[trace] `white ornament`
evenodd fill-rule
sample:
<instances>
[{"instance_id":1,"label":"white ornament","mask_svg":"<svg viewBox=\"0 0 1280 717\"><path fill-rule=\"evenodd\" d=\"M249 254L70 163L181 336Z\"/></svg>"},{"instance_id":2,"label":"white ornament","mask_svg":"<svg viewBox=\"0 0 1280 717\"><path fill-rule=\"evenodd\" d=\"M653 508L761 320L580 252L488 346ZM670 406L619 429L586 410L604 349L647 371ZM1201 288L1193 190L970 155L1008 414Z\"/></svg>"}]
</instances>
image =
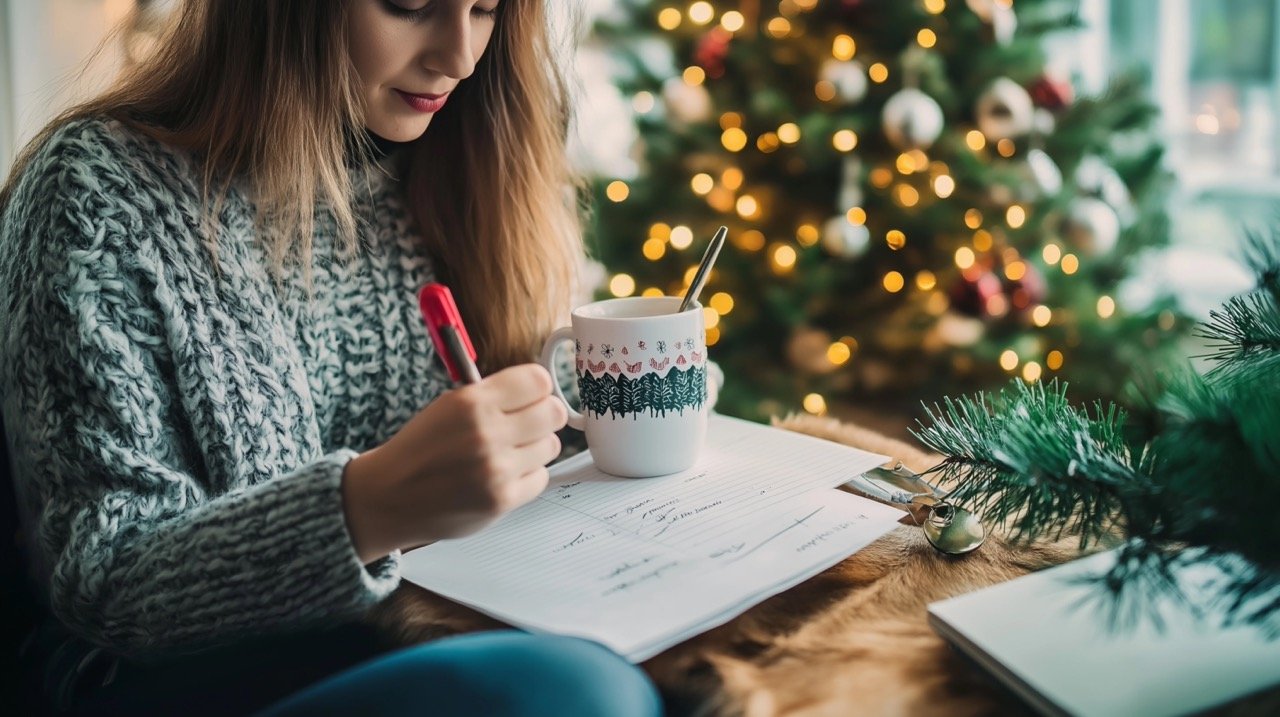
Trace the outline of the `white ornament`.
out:
<instances>
[{"instance_id":1,"label":"white ornament","mask_svg":"<svg viewBox=\"0 0 1280 717\"><path fill-rule=\"evenodd\" d=\"M820 72L820 79L832 83L836 89L837 95L843 102L854 103L861 101L865 96L869 85L865 69L861 63L855 60L841 61L833 58L827 60L823 65Z\"/></svg>"},{"instance_id":2,"label":"white ornament","mask_svg":"<svg viewBox=\"0 0 1280 717\"><path fill-rule=\"evenodd\" d=\"M982 320L974 317L964 316L954 311L948 310L939 318L934 327L938 339L947 345L957 347L966 347L974 345L981 339L985 332L986 326Z\"/></svg>"},{"instance_id":3,"label":"white ornament","mask_svg":"<svg viewBox=\"0 0 1280 717\"><path fill-rule=\"evenodd\" d=\"M609 277L609 272L602 263L593 259L586 259L581 268L575 295L579 303L586 303L592 301L596 293L606 287Z\"/></svg>"},{"instance_id":4,"label":"white ornament","mask_svg":"<svg viewBox=\"0 0 1280 717\"><path fill-rule=\"evenodd\" d=\"M993 183L989 186L988 195L993 205L1006 205L1011 204L1018 198L1015 195L1014 189L1003 183Z\"/></svg>"},{"instance_id":5,"label":"white ornament","mask_svg":"<svg viewBox=\"0 0 1280 717\"><path fill-rule=\"evenodd\" d=\"M987 139L992 142L1022 136L1030 132L1033 128L1034 114L1034 105L1028 92L1014 81L1005 76L994 81L979 97L975 111L978 128Z\"/></svg>"},{"instance_id":6,"label":"white ornament","mask_svg":"<svg viewBox=\"0 0 1280 717\"><path fill-rule=\"evenodd\" d=\"M1111 206L1119 216L1123 224L1127 226L1135 219L1135 211L1131 194L1126 184L1113 167L1096 155L1088 155L1082 159L1074 174L1075 183L1084 193L1096 196Z\"/></svg>"},{"instance_id":7,"label":"white ornament","mask_svg":"<svg viewBox=\"0 0 1280 717\"><path fill-rule=\"evenodd\" d=\"M1058 166L1047 153L1037 148L1033 148L1027 152L1025 159L1028 175L1031 183L1040 196L1052 196L1061 191L1063 184L1063 176Z\"/></svg>"},{"instance_id":8,"label":"white ornament","mask_svg":"<svg viewBox=\"0 0 1280 717\"><path fill-rule=\"evenodd\" d=\"M966 0L966 3L972 12L974 12L984 23L991 23L997 4L995 0Z\"/></svg>"},{"instance_id":9,"label":"white ornament","mask_svg":"<svg viewBox=\"0 0 1280 717\"><path fill-rule=\"evenodd\" d=\"M1034 112L1033 123L1033 128L1036 133L1042 135L1049 135L1053 134L1056 128L1056 118L1050 110L1043 108L1036 108Z\"/></svg>"},{"instance_id":10,"label":"white ornament","mask_svg":"<svg viewBox=\"0 0 1280 717\"><path fill-rule=\"evenodd\" d=\"M932 145L942 133L944 126L943 112L939 104L933 98L916 88L907 87L894 94L885 104L882 113L882 124L886 135L890 142L900 150L926 149Z\"/></svg>"},{"instance_id":11,"label":"white ornament","mask_svg":"<svg viewBox=\"0 0 1280 717\"><path fill-rule=\"evenodd\" d=\"M712 101L709 94L703 85L691 85L687 83L680 77L672 77L663 83L662 95L666 106L672 117L682 122L691 123L705 121L712 115Z\"/></svg>"},{"instance_id":12,"label":"white ornament","mask_svg":"<svg viewBox=\"0 0 1280 717\"><path fill-rule=\"evenodd\" d=\"M1010 5L992 0L966 0L966 3L972 12L985 24L992 26L994 38L1000 44L1007 44L1012 38L1016 30L1017 24L1016 14Z\"/></svg>"},{"instance_id":13,"label":"white ornament","mask_svg":"<svg viewBox=\"0 0 1280 717\"><path fill-rule=\"evenodd\" d=\"M989 22L993 30L993 35L997 43L1001 45L1006 45L1011 42L1017 28L1017 17L1012 7L997 3L994 7L992 16Z\"/></svg>"},{"instance_id":14,"label":"white ornament","mask_svg":"<svg viewBox=\"0 0 1280 717\"><path fill-rule=\"evenodd\" d=\"M1072 201L1063 220L1062 231L1070 245L1088 255L1106 254L1116 247L1119 238L1121 227L1119 218L1110 205L1100 199L1093 197L1081 197Z\"/></svg>"},{"instance_id":15,"label":"white ornament","mask_svg":"<svg viewBox=\"0 0 1280 717\"><path fill-rule=\"evenodd\" d=\"M855 155L849 154L844 157L842 165L842 177L836 205L837 211L843 214L853 207L863 206L864 198L861 181L861 162Z\"/></svg>"},{"instance_id":16,"label":"white ornament","mask_svg":"<svg viewBox=\"0 0 1280 717\"><path fill-rule=\"evenodd\" d=\"M851 259L859 256L866 250L870 243L870 234L865 225L852 225L845 216L841 215L830 218L825 224L822 239L823 247L834 256L846 259Z\"/></svg>"}]
</instances>

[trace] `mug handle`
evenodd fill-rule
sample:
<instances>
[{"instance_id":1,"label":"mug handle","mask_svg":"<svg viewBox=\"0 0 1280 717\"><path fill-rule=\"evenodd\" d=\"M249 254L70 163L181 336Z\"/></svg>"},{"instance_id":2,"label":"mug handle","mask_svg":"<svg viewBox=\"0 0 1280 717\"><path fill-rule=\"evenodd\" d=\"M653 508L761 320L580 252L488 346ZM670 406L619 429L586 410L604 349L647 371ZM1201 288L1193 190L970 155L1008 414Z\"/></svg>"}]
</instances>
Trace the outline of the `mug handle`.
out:
<instances>
[{"instance_id":1,"label":"mug handle","mask_svg":"<svg viewBox=\"0 0 1280 717\"><path fill-rule=\"evenodd\" d=\"M568 415L567 425L572 428L581 431L585 430L585 416L570 405L563 393L555 368L555 353L563 341L573 338L572 327L561 327L553 332L546 341L542 350L540 362L550 373L553 379L553 391L556 397L565 405Z\"/></svg>"}]
</instances>

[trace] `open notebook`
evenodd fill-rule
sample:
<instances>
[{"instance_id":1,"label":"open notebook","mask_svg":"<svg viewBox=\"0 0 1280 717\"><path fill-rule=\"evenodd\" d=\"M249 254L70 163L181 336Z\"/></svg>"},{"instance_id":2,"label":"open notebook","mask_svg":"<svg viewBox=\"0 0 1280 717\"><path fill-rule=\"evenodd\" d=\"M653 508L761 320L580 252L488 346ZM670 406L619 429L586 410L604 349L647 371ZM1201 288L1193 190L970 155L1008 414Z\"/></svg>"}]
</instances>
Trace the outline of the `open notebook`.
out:
<instances>
[{"instance_id":1,"label":"open notebook","mask_svg":"<svg viewBox=\"0 0 1280 717\"><path fill-rule=\"evenodd\" d=\"M1268 641L1260 630L1246 626L1220 627L1221 619L1212 609L1202 622L1167 594L1144 600L1164 624L1160 630L1147 618L1116 631L1108 629L1105 613L1107 592L1086 578L1104 573L1114 564L1116 552L1110 551L930 605L929 618L934 628L1043 714L1109 717L1159 717L1196 713L1280 683L1280 639ZM1211 563L1181 568L1177 577L1184 591L1202 606L1210 602L1205 587L1223 576Z\"/></svg>"},{"instance_id":2,"label":"open notebook","mask_svg":"<svg viewBox=\"0 0 1280 717\"><path fill-rule=\"evenodd\" d=\"M596 470L587 452L553 467L550 485L542 496L472 537L438 543L407 553L401 571L407 580L523 629L593 638L636 663L727 620L755 604L830 567L892 528L903 512L833 488L889 458L788 431L715 415L711 416L707 446L698 464L684 472L651 479L619 479Z\"/></svg>"}]
</instances>

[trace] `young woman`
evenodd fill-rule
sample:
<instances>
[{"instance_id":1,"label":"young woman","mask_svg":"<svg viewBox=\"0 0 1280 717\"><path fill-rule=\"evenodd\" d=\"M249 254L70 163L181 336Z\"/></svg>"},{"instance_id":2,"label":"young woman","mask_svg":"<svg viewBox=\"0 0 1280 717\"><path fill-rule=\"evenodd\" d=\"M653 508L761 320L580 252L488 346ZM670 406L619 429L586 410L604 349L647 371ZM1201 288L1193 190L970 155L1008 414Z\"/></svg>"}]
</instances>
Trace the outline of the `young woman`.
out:
<instances>
[{"instance_id":1,"label":"young woman","mask_svg":"<svg viewBox=\"0 0 1280 717\"><path fill-rule=\"evenodd\" d=\"M582 252L572 183L564 152L566 105L541 0L187 0L156 50L108 92L63 114L29 145L0 194L0 387L27 541L52 614L73 638L59 641L40 678L74 708L87 713L238 713L651 714L661 711L654 688L639 670L593 642L509 632L451 638L388 654L357 618L397 586L400 549L473 532L542 491L566 413L550 395L552 376L530 362L542 338L567 314ZM417 287L433 279L450 283L470 328L485 381L450 392L414 302Z\"/></svg>"}]
</instances>

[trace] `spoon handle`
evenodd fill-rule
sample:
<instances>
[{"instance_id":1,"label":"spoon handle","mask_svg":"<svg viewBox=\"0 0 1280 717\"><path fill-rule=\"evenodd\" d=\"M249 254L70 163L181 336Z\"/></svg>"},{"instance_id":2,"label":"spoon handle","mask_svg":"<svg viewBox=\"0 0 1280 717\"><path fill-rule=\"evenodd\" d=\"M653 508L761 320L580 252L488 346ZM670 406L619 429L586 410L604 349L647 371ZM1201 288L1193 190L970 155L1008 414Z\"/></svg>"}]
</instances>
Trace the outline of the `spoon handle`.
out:
<instances>
[{"instance_id":1,"label":"spoon handle","mask_svg":"<svg viewBox=\"0 0 1280 717\"><path fill-rule=\"evenodd\" d=\"M697 298L710 273L711 268L715 261L725 241L728 231L726 226L720 226L704 253L694 277L677 311L683 312L689 308Z\"/></svg>"},{"instance_id":2,"label":"spoon handle","mask_svg":"<svg viewBox=\"0 0 1280 717\"><path fill-rule=\"evenodd\" d=\"M868 495L885 502L899 504L908 504L912 502L912 495L903 491L896 490L891 492L872 482L863 475L859 475L849 480L847 484Z\"/></svg>"},{"instance_id":3,"label":"spoon handle","mask_svg":"<svg viewBox=\"0 0 1280 717\"><path fill-rule=\"evenodd\" d=\"M946 497L946 492L938 489L899 461L891 468L876 467L866 472L865 477L871 482L888 485L915 497L928 497L939 501Z\"/></svg>"}]
</instances>

